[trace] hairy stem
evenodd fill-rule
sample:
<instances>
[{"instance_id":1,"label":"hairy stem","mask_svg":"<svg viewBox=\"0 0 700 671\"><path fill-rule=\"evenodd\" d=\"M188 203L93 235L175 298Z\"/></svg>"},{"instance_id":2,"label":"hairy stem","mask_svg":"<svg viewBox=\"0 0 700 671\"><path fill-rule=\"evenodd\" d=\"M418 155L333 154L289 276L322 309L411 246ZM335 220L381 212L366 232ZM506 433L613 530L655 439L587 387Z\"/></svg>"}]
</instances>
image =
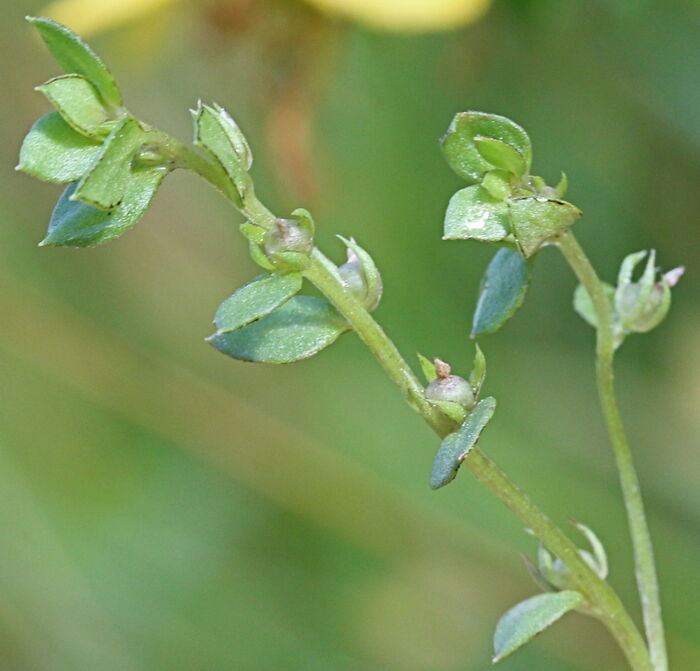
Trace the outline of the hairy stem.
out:
<instances>
[{"instance_id":1,"label":"hairy stem","mask_svg":"<svg viewBox=\"0 0 700 671\"><path fill-rule=\"evenodd\" d=\"M570 231L560 237L559 248L579 280L591 298L597 318L596 376L599 397L612 445L620 480L635 557L636 576L652 663L655 671L668 671L668 664L658 582L651 537L646 517L638 478L616 399L613 364L615 346L611 307L601 282L585 253Z\"/></svg>"},{"instance_id":2,"label":"hairy stem","mask_svg":"<svg viewBox=\"0 0 700 671\"><path fill-rule=\"evenodd\" d=\"M653 671L644 640L612 587L598 576L582 558L573 542L479 449L474 448L465 463L471 472L507 506L511 509L547 548L567 565L578 588L618 642L633 671ZM364 307L345 287L337 273L335 265L317 249L313 249L310 263L304 274L344 316L390 378L399 388L407 402L428 424L442 438L455 429L454 423L424 399L423 387L392 341ZM183 166L192 169L223 193L235 204L237 199L231 192L231 185L223 171L177 141L163 134ZM252 194L247 195L242 212L252 222L267 229L274 223L276 217Z\"/></svg>"}]
</instances>

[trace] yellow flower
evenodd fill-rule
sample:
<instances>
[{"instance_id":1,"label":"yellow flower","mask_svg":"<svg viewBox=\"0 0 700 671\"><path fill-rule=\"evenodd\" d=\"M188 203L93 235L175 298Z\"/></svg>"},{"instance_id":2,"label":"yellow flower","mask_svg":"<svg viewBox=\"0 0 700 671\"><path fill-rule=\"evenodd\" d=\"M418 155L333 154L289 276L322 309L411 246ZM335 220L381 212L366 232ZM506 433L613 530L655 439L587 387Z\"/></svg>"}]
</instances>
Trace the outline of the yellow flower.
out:
<instances>
[{"instance_id":1,"label":"yellow flower","mask_svg":"<svg viewBox=\"0 0 700 671\"><path fill-rule=\"evenodd\" d=\"M56 0L42 9L42 15L47 16L69 26L76 32L85 37L116 27L129 23L170 4L174 4L178 0Z\"/></svg>"},{"instance_id":2,"label":"yellow flower","mask_svg":"<svg viewBox=\"0 0 700 671\"><path fill-rule=\"evenodd\" d=\"M451 29L475 21L484 13L492 0L304 0L309 4L327 13L355 20L379 29L402 32L428 32ZM55 0L44 8L42 13L69 26L77 32L86 36L129 23L179 0Z\"/></svg>"},{"instance_id":3,"label":"yellow flower","mask_svg":"<svg viewBox=\"0 0 700 671\"><path fill-rule=\"evenodd\" d=\"M484 13L492 0L306 0L311 4L323 10L353 19L380 29L405 32L427 32L451 29L475 21Z\"/></svg>"}]
</instances>

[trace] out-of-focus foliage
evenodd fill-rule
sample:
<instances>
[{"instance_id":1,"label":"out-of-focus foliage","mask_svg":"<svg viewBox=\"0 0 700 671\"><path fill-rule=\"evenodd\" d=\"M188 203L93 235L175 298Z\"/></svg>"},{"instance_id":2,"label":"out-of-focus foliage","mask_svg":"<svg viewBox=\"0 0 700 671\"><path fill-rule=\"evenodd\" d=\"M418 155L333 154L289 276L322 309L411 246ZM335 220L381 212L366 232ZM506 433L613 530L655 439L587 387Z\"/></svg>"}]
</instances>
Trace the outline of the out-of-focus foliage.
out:
<instances>
[{"instance_id":1,"label":"out-of-focus foliage","mask_svg":"<svg viewBox=\"0 0 700 671\"><path fill-rule=\"evenodd\" d=\"M0 529L0 643L5 667L18 671L188 671L192 669L260 671L487 671L491 635L501 613L534 591L517 552L534 553L532 538L466 473L436 493L425 482L439 442L407 407L351 333L309 362L267 368L223 358L205 343L217 305L258 272L238 234L239 217L203 183L178 172L165 182L140 225L106 247L87 250L37 248L61 189L13 172L21 137L49 105L32 87L59 73L22 18L40 12L45 2L4 2L0 46L6 103L0 123ZM699 443L700 217L700 45L696 4L664 1L636 3L499 0L479 22L453 33L409 38L373 32L349 22L334 22L292 0L214 1L158 10L94 40L137 114L186 139L191 131L188 110L201 97L230 109L253 145L257 190L282 215L304 205L315 215L319 243L341 263L345 247L334 235L355 236L379 264L385 291L376 314L411 362L416 350L468 372L473 356L469 319L491 251L475 242L440 240L447 201L462 184L444 163L437 141L456 111L481 108L506 115L527 127L536 148L532 169L553 184L565 169L571 198L585 213L573 227L610 283L628 252L653 248L662 267L689 266L667 319L653 333L631 337L619 354L618 380L655 532L672 660L677 670L700 668L700 603L692 595L700 563ZM633 605L633 571L615 475L596 401L592 367L592 332L571 309L575 280L555 254L544 249L538 259L525 305L500 331L482 342L490 370L481 395L498 397L499 407L480 444L561 523L573 516L595 529L609 552L611 580ZM573 614L501 663L505 671L614 671L624 664L604 630Z\"/></svg>"}]
</instances>

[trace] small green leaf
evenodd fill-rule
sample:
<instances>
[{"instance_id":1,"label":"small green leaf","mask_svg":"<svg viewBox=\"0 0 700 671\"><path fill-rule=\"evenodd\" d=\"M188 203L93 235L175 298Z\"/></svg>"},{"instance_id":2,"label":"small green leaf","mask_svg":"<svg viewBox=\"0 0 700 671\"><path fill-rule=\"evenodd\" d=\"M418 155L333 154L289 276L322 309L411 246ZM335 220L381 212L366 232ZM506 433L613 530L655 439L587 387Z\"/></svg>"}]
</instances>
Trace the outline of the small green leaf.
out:
<instances>
[{"instance_id":1,"label":"small green leaf","mask_svg":"<svg viewBox=\"0 0 700 671\"><path fill-rule=\"evenodd\" d=\"M447 436L443 441L435 457L430 478L430 487L436 489L446 485L454 479L460 466L471 450L476 444L483 430L493 416L496 406L496 401L492 396L480 401L467 416L463 423L457 431Z\"/></svg>"},{"instance_id":2,"label":"small green leaf","mask_svg":"<svg viewBox=\"0 0 700 671\"><path fill-rule=\"evenodd\" d=\"M260 226L247 222L240 225L240 233L249 241L257 244L261 244L264 242L266 234L266 230Z\"/></svg>"},{"instance_id":3,"label":"small green leaf","mask_svg":"<svg viewBox=\"0 0 700 671\"><path fill-rule=\"evenodd\" d=\"M512 145L494 138L478 135L473 138L478 151L485 160L498 168L512 173L519 177L526 174L528 167L524 158L516 148Z\"/></svg>"},{"instance_id":4,"label":"small green leaf","mask_svg":"<svg viewBox=\"0 0 700 671\"><path fill-rule=\"evenodd\" d=\"M490 242L503 240L509 234L509 212L507 204L492 197L486 189L479 185L472 185L456 192L452 197L449 202L444 221L444 232L443 239L447 240L464 239L473 239Z\"/></svg>"},{"instance_id":5,"label":"small green leaf","mask_svg":"<svg viewBox=\"0 0 700 671\"><path fill-rule=\"evenodd\" d=\"M275 266L270 261L259 244L249 239L249 252L252 259L255 263L264 269L270 271L275 271Z\"/></svg>"},{"instance_id":6,"label":"small green leaf","mask_svg":"<svg viewBox=\"0 0 700 671\"><path fill-rule=\"evenodd\" d=\"M509 204L513 232L524 255L527 259L534 254L546 240L568 229L582 214L580 210L566 201L537 197L510 199Z\"/></svg>"},{"instance_id":7,"label":"small green leaf","mask_svg":"<svg viewBox=\"0 0 700 671\"><path fill-rule=\"evenodd\" d=\"M71 74L54 78L35 89L44 94L68 124L81 134L100 140L107 136L111 130L108 115L93 85L80 75Z\"/></svg>"},{"instance_id":8,"label":"small green leaf","mask_svg":"<svg viewBox=\"0 0 700 671\"><path fill-rule=\"evenodd\" d=\"M52 20L44 17L27 17L28 21L36 28L53 56L66 73L82 75L96 87L105 103L114 107L119 107L122 103L121 95L114 79L105 65L89 46L67 27Z\"/></svg>"},{"instance_id":9,"label":"small green leaf","mask_svg":"<svg viewBox=\"0 0 700 671\"><path fill-rule=\"evenodd\" d=\"M540 594L524 601L512 608L502 617L497 626L494 637L494 663L502 660L566 614L583 603L582 595L574 591L562 591L560 592Z\"/></svg>"},{"instance_id":10,"label":"small green leaf","mask_svg":"<svg viewBox=\"0 0 700 671\"><path fill-rule=\"evenodd\" d=\"M486 376L486 360L482 350L478 344L475 344L475 354L473 368L470 374L469 382L473 389L475 397L478 397L480 391Z\"/></svg>"},{"instance_id":11,"label":"small green leaf","mask_svg":"<svg viewBox=\"0 0 700 671\"><path fill-rule=\"evenodd\" d=\"M436 366L433 361L430 360L421 354L419 352L417 355L423 374L427 381L428 384L437 378Z\"/></svg>"},{"instance_id":12,"label":"small green leaf","mask_svg":"<svg viewBox=\"0 0 700 671\"><path fill-rule=\"evenodd\" d=\"M269 314L292 297L302 288L302 277L300 273L290 273L288 274L270 274L260 275L241 287L222 303L216 311L214 322L220 334L236 330Z\"/></svg>"},{"instance_id":13,"label":"small green leaf","mask_svg":"<svg viewBox=\"0 0 700 671\"><path fill-rule=\"evenodd\" d=\"M144 134L138 122L132 118L125 118L116 125L103 144L100 152L90 170L79 183L72 198L103 209L110 209L116 207L124 197L131 182L132 168L131 170L132 159L142 142Z\"/></svg>"},{"instance_id":14,"label":"small green leaf","mask_svg":"<svg viewBox=\"0 0 700 671\"><path fill-rule=\"evenodd\" d=\"M343 333L350 330L349 326L333 307L322 299L305 296L297 296L288 301L276 310L264 318L236 331L210 336L208 340L217 350L234 358L246 361L265 363L289 363L311 357L332 343Z\"/></svg>"},{"instance_id":15,"label":"small green leaf","mask_svg":"<svg viewBox=\"0 0 700 671\"><path fill-rule=\"evenodd\" d=\"M46 238L39 244L61 246L93 246L117 237L133 226L143 215L148 208L160 184L168 171L162 168L134 171L123 199L119 206L111 210L104 210L72 199L77 183L70 184L61 196L53 213Z\"/></svg>"},{"instance_id":16,"label":"small green leaf","mask_svg":"<svg viewBox=\"0 0 700 671\"><path fill-rule=\"evenodd\" d=\"M477 182L485 172L501 167L485 158L476 146L475 136L494 139L510 145L522 156L525 163L524 173L528 172L532 158L532 149L530 140L523 128L506 118L498 115L472 111L468 111L456 114L446 134L441 140L443 152L448 163L459 176Z\"/></svg>"},{"instance_id":17,"label":"small green leaf","mask_svg":"<svg viewBox=\"0 0 700 671\"><path fill-rule=\"evenodd\" d=\"M296 208L291 214L292 218L296 221L298 228L309 235L307 236L313 239L315 233L315 223L313 218L309 211L303 208Z\"/></svg>"},{"instance_id":18,"label":"small green leaf","mask_svg":"<svg viewBox=\"0 0 700 671\"><path fill-rule=\"evenodd\" d=\"M231 117L218 105L211 107L200 103L198 109L193 113L195 128L195 144L201 147L215 159L223 168L235 187L239 198L239 206L242 206L247 194L252 188L252 181L248 173L252 160L250 149L243 135Z\"/></svg>"},{"instance_id":19,"label":"small green leaf","mask_svg":"<svg viewBox=\"0 0 700 671\"><path fill-rule=\"evenodd\" d=\"M481 181L481 185L492 197L498 201L504 201L510 196L511 192L510 176L508 172L501 170L493 170L486 173Z\"/></svg>"},{"instance_id":20,"label":"small green leaf","mask_svg":"<svg viewBox=\"0 0 700 671\"><path fill-rule=\"evenodd\" d=\"M495 332L511 317L523 302L530 281L531 265L514 249L503 248L496 253L488 266L483 279L472 323L472 337L478 336Z\"/></svg>"},{"instance_id":21,"label":"small green leaf","mask_svg":"<svg viewBox=\"0 0 700 671\"><path fill-rule=\"evenodd\" d=\"M431 401L432 404L436 406L439 410L457 424L461 425L466 416L467 412L464 406L456 402L447 400L441 401Z\"/></svg>"},{"instance_id":22,"label":"small green leaf","mask_svg":"<svg viewBox=\"0 0 700 671\"><path fill-rule=\"evenodd\" d=\"M560 180L555 188L557 194L559 198L564 198L568 189L568 178L566 173L562 172L561 175Z\"/></svg>"},{"instance_id":23,"label":"small green leaf","mask_svg":"<svg viewBox=\"0 0 700 671\"><path fill-rule=\"evenodd\" d=\"M23 142L20 152L19 163L16 169L48 182L65 183L79 180L91 167L101 150L101 145L78 133L65 122L58 112L51 112L38 120L32 127Z\"/></svg>"},{"instance_id":24,"label":"small green leaf","mask_svg":"<svg viewBox=\"0 0 700 671\"><path fill-rule=\"evenodd\" d=\"M574 293L574 301L573 303L575 311L590 325L597 329L597 315L589 295L584 286L579 284ZM605 293L609 300L612 311L614 299L615 288L607 283L602 283L604 288Z\"/></svg>"}]
</instances>

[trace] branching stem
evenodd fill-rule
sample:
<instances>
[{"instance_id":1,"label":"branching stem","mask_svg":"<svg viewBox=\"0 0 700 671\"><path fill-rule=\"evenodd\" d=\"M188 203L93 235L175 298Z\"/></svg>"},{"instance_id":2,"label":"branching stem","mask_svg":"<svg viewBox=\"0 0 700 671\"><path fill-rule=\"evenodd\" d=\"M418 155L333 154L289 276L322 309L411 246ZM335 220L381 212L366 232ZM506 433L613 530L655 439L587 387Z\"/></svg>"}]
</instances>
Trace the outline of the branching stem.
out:
<instances>
[{"instance_id":1,"label":"branching stem","mask_svg":"<svg viewBox=\"0 0 700 671\"><path fill-rule=\"evenodd\" d=\"M598 576L582 558L576 546L528 497L524 492L479 449L474 448L465 462L469 470L519 518L549 550L566 564L577 587L617 641L634 671L655 671L651 664L644 640L612 587ZM423 387L392 341L361 303L346 289L336 271L335 265L318 249L314 248L308 268L304 272L305 277L314 284L348 321L355 332L367 346L387 375L400 389L406 401L441 438L455 429L455 425L424 398ZM230 196L231 186L223 171L169 136L165 136L171 149L176 152L183 165L197 172L235 203L235 197ZM243 214L252 222L264 228L270 228L276 218L252 193L246 198Z\"/></svg>"}]
</instances>

